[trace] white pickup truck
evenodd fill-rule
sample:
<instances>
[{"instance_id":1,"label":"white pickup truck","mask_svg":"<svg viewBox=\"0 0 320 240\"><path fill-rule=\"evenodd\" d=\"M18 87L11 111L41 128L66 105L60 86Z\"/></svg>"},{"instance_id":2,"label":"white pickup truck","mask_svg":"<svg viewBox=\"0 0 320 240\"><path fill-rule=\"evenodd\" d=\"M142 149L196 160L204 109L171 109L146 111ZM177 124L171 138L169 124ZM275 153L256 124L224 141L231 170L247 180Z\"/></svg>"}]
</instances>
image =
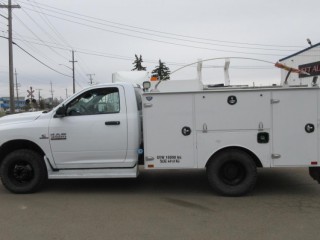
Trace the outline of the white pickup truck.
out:
<instances>
[{"instance_id":1,"label":"white pickup truck","mask_svg":"<svg viewBox=\"0 0 320 240\"><path fill-rule=\"evenodd\" d=\"M3 185L10 191L16 193L29 193L40 189L48 179L103 178L133 178L139 175L139 154L144 150L143 161L145 169L188 169L197 168L206 170L210 185L221 194L229 196L237 196L245 194L253 189L257 178L257 168L266 167L309 167L311 176L316 180L320 180L319 161L319 134L320 94L319 87L284 87L254 88L246 87L236 88L228 87L208 88L204 90L177 92L145 92L129 83L112 83L92 86L77 93L49 112L36 112L11 115L0 118L0 172Z\"/></svg>"}]
</instances>

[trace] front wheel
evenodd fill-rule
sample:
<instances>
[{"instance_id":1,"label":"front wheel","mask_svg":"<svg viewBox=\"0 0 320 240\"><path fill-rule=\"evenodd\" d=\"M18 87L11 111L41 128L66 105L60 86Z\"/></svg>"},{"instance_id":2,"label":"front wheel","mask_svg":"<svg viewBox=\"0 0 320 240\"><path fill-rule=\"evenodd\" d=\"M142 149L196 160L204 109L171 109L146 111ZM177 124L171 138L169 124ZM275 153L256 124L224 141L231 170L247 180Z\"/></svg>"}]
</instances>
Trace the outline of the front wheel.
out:
<instances>
[{"instance_id":1,"label":"front wheel","mask_svg":"<svg viewBox=\"0 0 320 240\"><path fill-rule=\"evenodd\" d=\"M33 151L26 149L20 149L22 150L17 150L7 155L2 162L0 172L3 185L10 191L14 193L31 193L36 191L40 189L45 183L47 179L47 172L45 164L43 160L39 154Z\"/></svg>"},{"instance_id":2,"label":"front wheel","mask_svg":"<svg viewBox=\"0 0 320 240\"><path fill-rule=\"evenodd\" d=\"M211 159L207 165L207 174L208 180L213 189L223 195L228 196L239 196L244 195L249 192L253 190L257 179L257 171L256 166L251 156L245 152L240 150L231 150L219 153L218 155Z\"/></svg>"}]
</instances>

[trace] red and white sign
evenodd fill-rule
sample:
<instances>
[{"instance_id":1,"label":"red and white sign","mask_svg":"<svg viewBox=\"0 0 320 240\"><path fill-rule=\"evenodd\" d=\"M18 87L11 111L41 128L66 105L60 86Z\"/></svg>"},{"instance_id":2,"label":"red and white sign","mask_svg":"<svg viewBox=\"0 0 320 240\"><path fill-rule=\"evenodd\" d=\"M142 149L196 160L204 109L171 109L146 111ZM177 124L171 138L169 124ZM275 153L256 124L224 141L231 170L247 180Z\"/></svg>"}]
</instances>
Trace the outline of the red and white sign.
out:
<instances>
[{"instance_id":1,"label":"red and white sign","mask_svg":"<svg viewBox=\"0 0 320 240\"><path fill-rule=\"evenodd\" d=\"M301 73L299 75L300 78L302 78L310 76L316 76L320 75L320 62L315 62L311 63L302 65L299 66L299 69L309 74L310 75L308 75Z\"/></svg>"},{"instance_id":2,"label":"red and white sign","mask_svg":"<svg viewBox=\"0 0 320 240\"><path fill-rule=\"evenodd\" d=\"M29 99L29 96L32 100L34 98L34 94L33 96L34 91L31 86L30 89L31 90L27 90L28 94L27 96Z\"/></svg>"}]
</instances>

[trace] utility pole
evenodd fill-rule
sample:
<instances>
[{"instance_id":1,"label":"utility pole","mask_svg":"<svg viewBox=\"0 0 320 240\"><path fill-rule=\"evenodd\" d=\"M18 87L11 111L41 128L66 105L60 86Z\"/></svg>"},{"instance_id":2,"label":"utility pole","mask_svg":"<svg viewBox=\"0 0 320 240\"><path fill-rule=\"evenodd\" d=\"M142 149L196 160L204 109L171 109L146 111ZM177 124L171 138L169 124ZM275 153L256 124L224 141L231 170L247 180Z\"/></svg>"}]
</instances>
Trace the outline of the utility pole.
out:
<instances>
[{"instance_id":1,"label":"utility pole","mask_svg":"<svg viewBox=\"0 0 320 240\"><path fill-rule=\"evenodd\" d=\"M74 58L74 50L72 50L72 60L68 62L72 62L72 66L73 76L73 95L75 92L75 67L74 63L78 61L75 61Z\"/></svg>"},{"instance_id":2,"label":"utility pole","mask_svg":"<svg viewBox=\"0 0 320 240\"><path fill-rule=\"evenodd\" d=\"M8 10L8 30L9 38L8 36L9 50L9 79L10 99L10 112L13 113L15 112L14 93L14 79L13 60L13 53L12 44L13 46L12 39L12 8L20 8L20 6L18 5L13 5L11 4L11 0L8 0L8 5L0 5L0 8L7 8Z\"/></svg>"},{"instance_id":3,"label":"utility pole","mask_svg":"<svg viewBox=\"0 0 320 240\"><path fill-rule=\"evenodd\" d=\"M95 76L95 74L87 74L88 77L89 75L89 81L90 79L89 84L92 85L93 85L93 76Z\"/></svg>"},{"instance_id":4,"label":"utility pole","mask_svg":"<svg viewBox=\"0 0 320 240\"><path fill-rule=\"evenodd\" d=\"M38 102L40 108L40 103L41 97L40 93L42 89L35 89L38 90Z\"/></svg>"},{"instance_id":5,"label":"utility pole","mask_svg":"<svg viewBox=\"0 0 320 240\"><path fill-rule=\"evenodd\" d=\"M51 104L53 108L53 91L54 93L52 86L52 82L50 82L51 88L50 93L51 91Z\"/></svg>"},{"instance_id":6,"label":"utility pole","mask_svg":"<svg viewBox=\"0 0 320 240\"><path fill-rule=\"evenodd\" d=\"M68 97L68 89L66 87L65 91L66 89L66 100Z\"/></svg>"},{"instance_id":7,"label":"utility pole","mask_svg":"<svg viewBox=\"0 0 320 240\"><path fill-rule=\"evenodd\" d=\"M15 68L15 78L16 92L16 96L18 107L19 108L20 107L19 100L19 90L20 84L18 84L17 77L18 73L17 75L17 72Z\"/></svg>"}]
</instances>

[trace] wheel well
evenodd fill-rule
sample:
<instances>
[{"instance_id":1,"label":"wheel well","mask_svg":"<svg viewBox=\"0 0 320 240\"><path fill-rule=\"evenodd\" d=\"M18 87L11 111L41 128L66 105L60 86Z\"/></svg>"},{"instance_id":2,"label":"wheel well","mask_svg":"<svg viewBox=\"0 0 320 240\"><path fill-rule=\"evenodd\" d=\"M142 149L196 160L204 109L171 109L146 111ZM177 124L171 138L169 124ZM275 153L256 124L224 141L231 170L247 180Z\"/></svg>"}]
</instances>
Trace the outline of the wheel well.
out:
<instances>
[{"instance_id":1,"label":"wheel well","mask_svg":"<svg viewBox=\"0 0 320 240\"><path fill-rule=\"evenodd\" d=\"M245 148L241 147L228 147L221 149L216 152L212 155L208 161L206 165L207 167L207 164L208 164L210 160L214 159L216 155L220 154L222 152L233 150L239 150L245 152L249 155L251 156L254 161L256 166L259 167L263 167L261 162L259 158L251 151Z\"/></svg>"},{"instance_id":2,"label":"wheel well","mask_svg":"<svg viewBox=\"0 0 320 240\"><path fill-rule=\"evenodd\" d=\"M1 146L0 151L0 164L4 158L10 153L16 150L21 149L27 149L32 150L39 153L39 154L43 156L45 155L41 148L38 145L31 141L27 140L14 140L7 142Z\"/></svg>"}]
</instances>

